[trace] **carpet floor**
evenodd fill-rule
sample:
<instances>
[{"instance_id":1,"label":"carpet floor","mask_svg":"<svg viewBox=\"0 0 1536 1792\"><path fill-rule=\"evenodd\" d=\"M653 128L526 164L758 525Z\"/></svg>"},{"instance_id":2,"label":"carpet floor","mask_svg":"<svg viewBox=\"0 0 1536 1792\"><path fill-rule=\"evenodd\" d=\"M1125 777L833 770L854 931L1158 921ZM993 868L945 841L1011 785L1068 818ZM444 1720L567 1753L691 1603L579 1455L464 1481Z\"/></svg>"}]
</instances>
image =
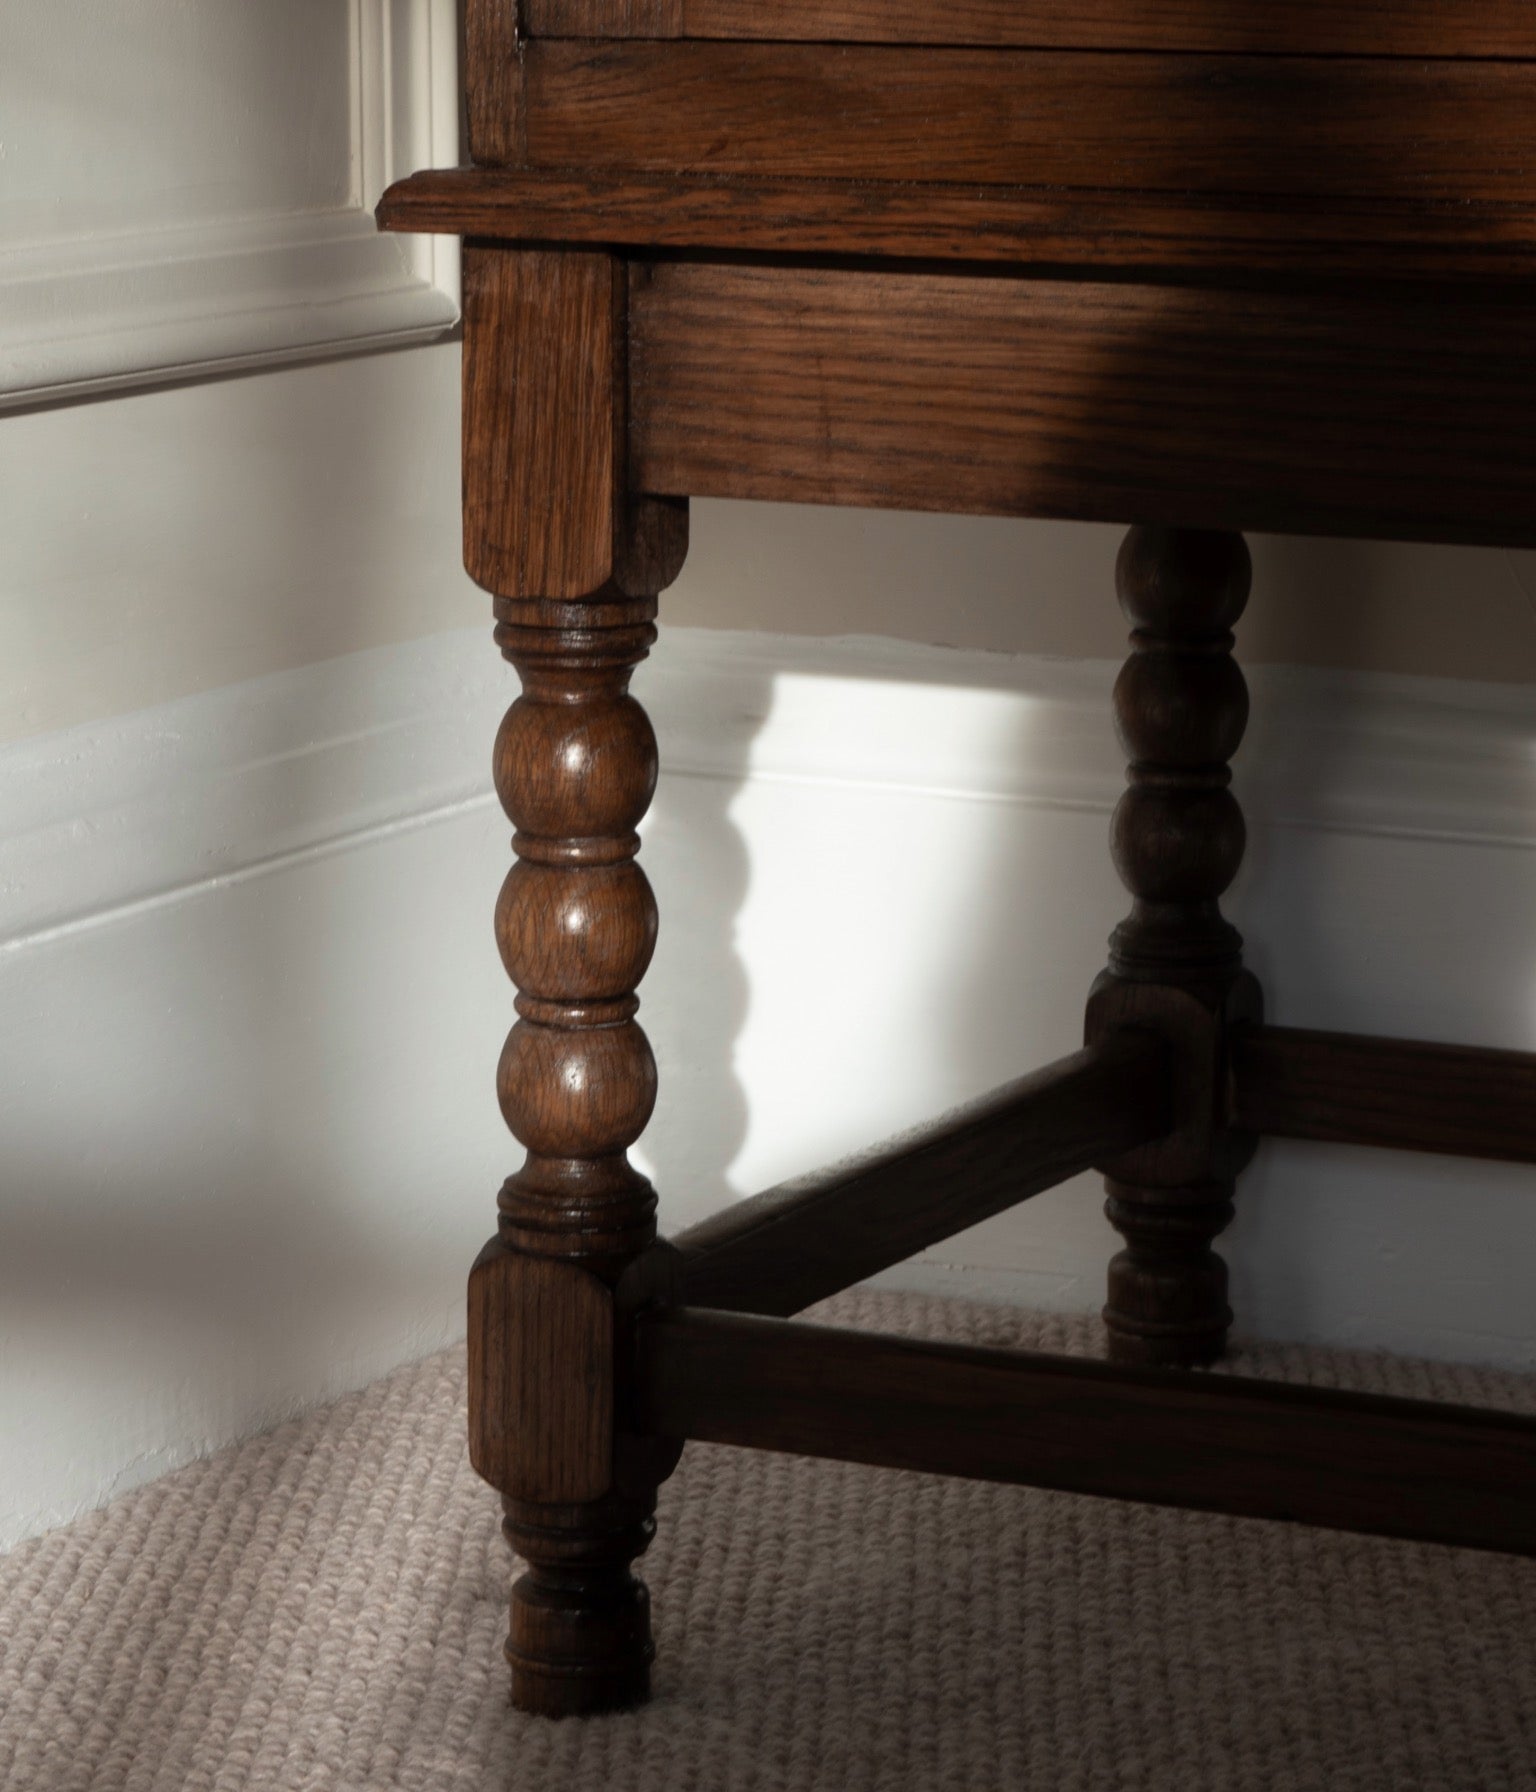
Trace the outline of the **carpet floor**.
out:
<instances>
[{"instance_id":1,"label":"carpet floor","mask_svg":"<svg viewBox=\"0 0 1536 1792\"><path fill-rule=\"evenodd\" d=\"M510 1712L501 1653L509 1572L495 1501L464 1457L463 1351L448 1352L145 1488L0 1560L0 1786L20 1792L487 1792L767 1791L1260 1792L1521 1792L1536 1787L1536 1562L694 1445L662 1496L657 1540L647 1562L659 1633L655 1702L642 1713L556 1724ZM1342 1353L1264 1348L1233 1359L1240 1372L1536 1411L1536 1379ZM859 1293L829 1305L820 1318L907 1333L1082 1353L1098 1347L1094 1324L912 1296Z\"/></svg>"}]
</instances>

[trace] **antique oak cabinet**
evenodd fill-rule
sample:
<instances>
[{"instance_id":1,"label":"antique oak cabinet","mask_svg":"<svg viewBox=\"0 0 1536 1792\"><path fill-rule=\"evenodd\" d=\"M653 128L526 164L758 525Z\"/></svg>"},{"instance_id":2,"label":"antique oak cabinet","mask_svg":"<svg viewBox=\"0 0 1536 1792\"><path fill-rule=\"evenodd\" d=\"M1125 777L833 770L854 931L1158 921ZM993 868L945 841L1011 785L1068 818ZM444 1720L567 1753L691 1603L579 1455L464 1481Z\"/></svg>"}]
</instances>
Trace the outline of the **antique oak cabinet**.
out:
<instances>
[{"instance_id":1,"label":"antique oak cabinet","mask_svg":"<svg viewBox=\"0 0 1536 1792\"><path fill-rule=\"evenodd\" d=\"M1269 1134L1536 1162L1536 1056L1265 1026L1262 994L1218 905L1244 854L1244 822L1228 783L1248 704L1232 641L1250 586L1243 529L1515 544L1536 543L1536 4L1508 0L466 0L469 167L414 176L384 197L385 227L464 235L464 523L468 570L494 596L497 641L523 682L495 743L495 782L517 833L495 927L519 1013L499 1066L500 1105L527 1156L499 1194L499 1227L470 1277L471 1458L504 1500L506 1535L521 1558L508 1647L515 1704L553 1715L643 1700L653 1648L647 1593L633 1568L651 1536L656 1492L690 1437L1522 1553L1536 1552L1536 1425L1494 1413L1200 1376L1227 1336L1226 1270L1213 1248L1258 1135ZM1123 521L1117 592L1133 632L1114 707L1130 770L1110 846L1131 902L1087 1002L1084 1045L892 1148L746 1202L667 1244L656 1240L654 1191L625 1157L652 1111L655 1065L635 1011L658 920L635 836L657 776L653 732L627 681L655 640L658 596L680 570L691 494ZM1092 1165L1125 1246L1108 1269L1107 1362L899 1341L794 1322L805 1306Z\"/></svg>"}]
</instances>

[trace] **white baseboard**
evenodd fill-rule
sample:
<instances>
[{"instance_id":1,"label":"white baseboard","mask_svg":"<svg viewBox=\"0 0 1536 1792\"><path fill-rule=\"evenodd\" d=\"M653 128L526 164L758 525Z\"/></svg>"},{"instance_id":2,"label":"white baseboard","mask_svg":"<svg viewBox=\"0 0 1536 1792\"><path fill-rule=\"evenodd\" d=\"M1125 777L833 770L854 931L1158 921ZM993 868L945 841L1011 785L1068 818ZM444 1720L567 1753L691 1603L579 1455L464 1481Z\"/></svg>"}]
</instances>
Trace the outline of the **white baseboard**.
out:
<instances>
[{"instance_id":1,"label":"white baseboard","mask_svg":"<svg viewBox=\"0 0 1536 1792\"><path fill-rule=\"evenodd\" d=\"M755 775L1070 808L1111 809L1124 785L1124 761L1113 734L1109 697L1120 663L964 652L871 638L824 640L677 630L641 675L667 738L671 768L728 775L748 760ZM1248 672L1254 711L1237 768L1237 784L1251 823L1528 847L1536 843L1536 695L1526 687L1263 666Z\"/></svg>"},{"instance_id":2,"label":"white baseboard","mask_svg":"<svg viewBox=\"0 0 1536 1792\"><path fill-rule=\"evenodd\" d=\"M491 1069L512 1008L488 926L510 832L489 791L489 741L517 682L479 629L332 661L0 750L0 1148L8 1169L0 1238L0 1545L459 1333L464 1268L491 1225L495 1187L516 1157L494 1109ZM656 1180L668 1230L1073 1048L1085 990L1125 900L1108 868L1103 823L1123 781L1109 716L1110 664L1008 659L865 640L821 642L673 629L635 682L657 725L665 768L644 851L662 910L662 945L642 992L663 1095L639 1155ZM1238 779L1250 821L1250 857L1230 901L1278 1021L1536 1048L1536 703L1525 689L1261 669ZM1536 1190L1529 1169L1276 1145L1245 1176L1227 1249L1243 1331L1531 1367L1536 1361L1528 1266L1536 1257ZM1041 1305L1096 1307L1112 1239L1088 1178L944 1245L887 1279Z\"/></svg>"},{"instance_id":3,"label":"white baseboard","mask_svg":"<svg viewBox=\"0 0 1536 1792\"><path fill-rule=\"evenodd\" d=\"M480 630L466 630L348 656L0 749L8 821L0 845L0 950L283 862L494 801L487 787L486 744L517 683ZM668 631L635 680L663 742L663 775L792 782L823 787L1109 813L1125 783L1109 705L1117 664L961 652L870 638L828 640L681 629ZM1276 827L1528 849L1536 847L1536 696L1528 688L1283 668L1250 671L1254 712L1235 778L1252 833Z\"/></svg>"},{"instance_id":4,"label":"white baseboard","mask_svg":"<svg viewBox=\"0 0 1536 1792\"><path fill-rule=\"evenodd\" d=\"M0 951L13 951L112 920L143 906L185 900L229 881L435 820L464 806L490 805L487 743L517 684L482 631L471 630L393 647L370 650L0 748L0 787L5 790L7 821L0 847Z\"/></svg>"}]
</instances>

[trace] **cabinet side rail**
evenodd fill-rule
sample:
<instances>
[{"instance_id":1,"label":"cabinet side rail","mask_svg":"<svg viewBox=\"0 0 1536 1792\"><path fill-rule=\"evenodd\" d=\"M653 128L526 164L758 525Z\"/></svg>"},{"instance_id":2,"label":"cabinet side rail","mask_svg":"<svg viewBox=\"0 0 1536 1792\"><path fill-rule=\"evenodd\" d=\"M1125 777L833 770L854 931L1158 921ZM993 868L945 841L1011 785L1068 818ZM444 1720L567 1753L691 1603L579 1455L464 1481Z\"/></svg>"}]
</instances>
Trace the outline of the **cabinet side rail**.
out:
<instances>
[{"instance_id":1,"label":"cabinet side rail","mask_svg":"<svg viewBox=\"0 0 1536 1792\"><path fill-rule=\"evenodd\" d=\"M1235 1035L1232 1048L1233 1110L1238 1127L1262 1134L1536 1164L1536 1053L1491 1049L1296 1029L1260 1027Z\"/></svg>"},{"instance_id":2,"label":"cabinet side rail","mask_svg":"<svg viewBox=\"0 0 1536 1792\"><path fill-rule=\"evenodd\" d=\"M641 1316L636 1327L638 1418L644 1430L677 1437L1517 1554L1536 1555L1536 1419L1511 1413L1198 1373L1132 1368L1095 1361L916 1340L701 1309L660 1309Z\"/></svg>"}]
</instances>

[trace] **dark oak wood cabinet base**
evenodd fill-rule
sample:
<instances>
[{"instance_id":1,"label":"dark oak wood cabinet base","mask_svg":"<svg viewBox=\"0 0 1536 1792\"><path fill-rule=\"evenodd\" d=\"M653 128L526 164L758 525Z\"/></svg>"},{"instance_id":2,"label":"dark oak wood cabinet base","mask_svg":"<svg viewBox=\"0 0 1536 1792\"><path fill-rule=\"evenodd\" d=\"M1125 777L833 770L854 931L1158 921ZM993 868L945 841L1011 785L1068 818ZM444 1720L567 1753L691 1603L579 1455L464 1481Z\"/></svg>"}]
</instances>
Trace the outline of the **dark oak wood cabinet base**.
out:
<instances>
[{"instance_id":1,"label":"dark oak wood cabinet base","mask_svg":"<svg viewBox=\"0 0 1536 1792\"><path fill-rule=\"evenodd\" d=\"M1221 1355L1232 1316L1217 1242L1263 1134L1536 1162L1536 1055L1270 1027L1221 899L1244 856L1244 819L1229 786L1249 701L1233 647L1251 576L1241 529L1536 543L1536 27L1517 0L1285 0L1177 5L803 0L775 8L696 0L466 0L470 168L414 176L380 205L385 226L465 235L464 496L466 566L494 598L498 644L523 681L495 744L495 783L517 834L495 928L518 1008L497 1081L505 1120L526 1151L470 1280L470 1447L526 1568L512 1591L512 1699L551 1717L643 1701L655 1643L639 1562L652 1536L656 1492L690 1437L1505 1551L1536 1554L1536 1423L1510 1416L1193 1374ZM1110 845L1131 906L1060 1060L864 1158L765 1193L666 1243L655 1236L656 1194L625 1155L650 1117L657 1075L636 1010L658 923L635 832L656 784L656 742L628 678L656 640L657 597L681 569L693 494L1120 520L1129 526L1116 577L1132 640L1113 706L1129 770ZM1109 1267L1105 1364L862 1336L797 1323L801 1308L1093 1166L1124 1247Z\"/></svg>"}]
</instances>

